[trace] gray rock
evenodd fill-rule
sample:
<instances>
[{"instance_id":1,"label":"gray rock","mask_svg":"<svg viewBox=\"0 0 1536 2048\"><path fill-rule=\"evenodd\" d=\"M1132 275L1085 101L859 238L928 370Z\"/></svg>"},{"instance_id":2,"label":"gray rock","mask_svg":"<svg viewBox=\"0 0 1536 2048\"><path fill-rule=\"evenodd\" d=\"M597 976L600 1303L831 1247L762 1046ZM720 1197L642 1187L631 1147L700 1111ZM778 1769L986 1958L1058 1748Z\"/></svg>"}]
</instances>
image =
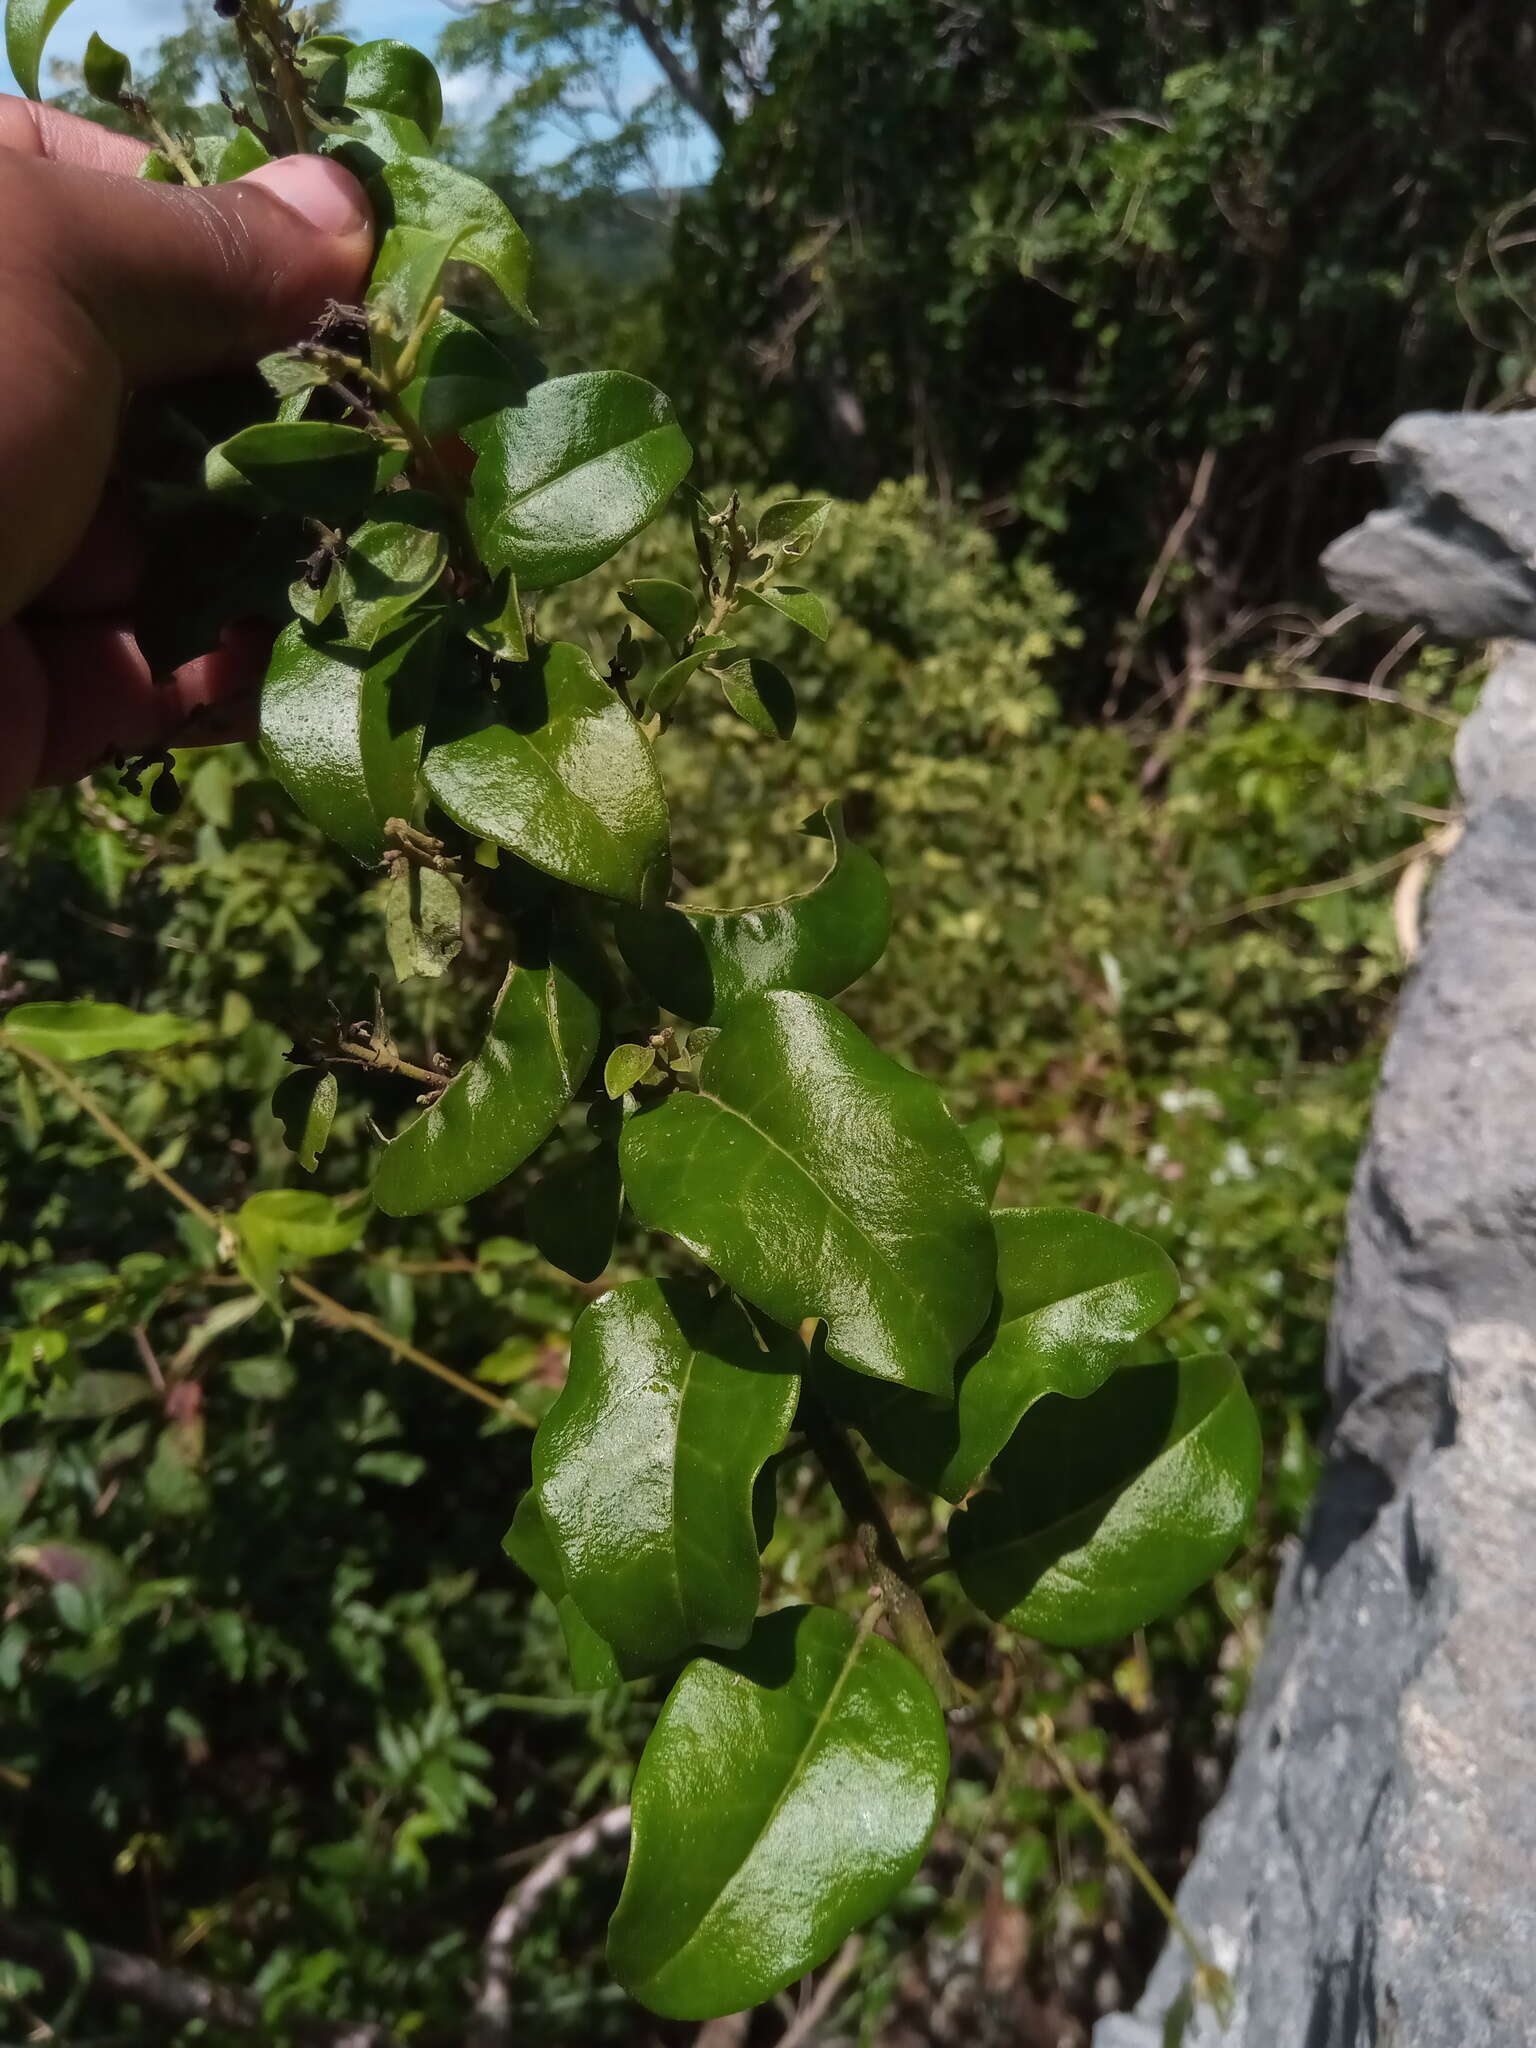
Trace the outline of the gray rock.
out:
<instances>
[{"instance_id":1,"label":"gray rock","mask_svg":"<svg viewBox=\"0 0 1536 2048\"><path fill-rule=\"evenodd\" d=\"M1164 2018L1189 2000L1190 1960L1176 1943L1166 1948L1137 2012L1100 2023L1097 2048L1397 2048L1528 2048L1536 2039L1536 1164L1536 646L1505 650L1457 744L1468 826L1431 896L1425 949L1406 986L1353 1196L1331 1327L1329 1375L1335 1415L1324 1474L1307 1530L1284 1575L1231 1781L1205 1829L1178 1904L1234 1987L1227 2019L1199 2001L1182 2031ZM1536 542L1536 420L1419 416L1399 424L1385 446L1403 501L1331 549L1327 564L1348 598L1393 590L1392 609L1451 631L1492 632L1498 605L1536 602L1528 556ZM1459 594L1442 580L1459 548L1470 582Z\"/></svg>"},{"instance_id":2,"label":"gray rock","mask_svg":"<svg viewBox=\"0 0 1536 2048\"><path fill-rule=\"evenodd\" d=\"M1323 556L1324 572L1342 597L1372 614L1427 623L1447 637L1474 640L1504 636L1536 640L1536 414L1492 416L1469 414L1412 414L1398 421L1378 447L1392 504L1337 540Z\"/></svg>"}]
</instances>

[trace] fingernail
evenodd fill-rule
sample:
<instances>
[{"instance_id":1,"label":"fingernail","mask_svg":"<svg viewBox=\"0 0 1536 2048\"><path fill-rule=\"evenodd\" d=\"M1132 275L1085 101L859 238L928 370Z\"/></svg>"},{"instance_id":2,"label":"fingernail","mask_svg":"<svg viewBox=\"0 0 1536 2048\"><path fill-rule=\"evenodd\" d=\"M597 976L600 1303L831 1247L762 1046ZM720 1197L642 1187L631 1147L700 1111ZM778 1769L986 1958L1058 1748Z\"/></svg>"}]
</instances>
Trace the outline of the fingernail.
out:
<instances>
[{"instance_id":1,"label":"fingernail","mask_svg":"<svg viewBox=\"0 0 1536 2048\"><path fill-rule=\"evenodd\" d=\"M371 229L371 215L361 186L341 165L329 159L307 154L285 157L249 173L237 182L242 185L261 187L319 231L335 236L352 235Z\"/></svg>"}]
</instances>

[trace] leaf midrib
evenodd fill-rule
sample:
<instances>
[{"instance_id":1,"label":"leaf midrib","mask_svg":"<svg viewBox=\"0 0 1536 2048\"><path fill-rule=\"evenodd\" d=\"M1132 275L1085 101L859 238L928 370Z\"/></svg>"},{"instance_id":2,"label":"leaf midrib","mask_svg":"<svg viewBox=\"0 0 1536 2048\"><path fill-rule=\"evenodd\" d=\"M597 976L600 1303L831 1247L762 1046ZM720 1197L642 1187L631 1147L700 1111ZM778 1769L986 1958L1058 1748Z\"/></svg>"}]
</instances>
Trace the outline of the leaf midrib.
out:
<instances>
[{"instance_id":1,"label":"leaf midrib","mask_svg":"<svg viewBox=\"0 0 1536 2048\"><path fill-rule=\"evenodd\" d=\"M736 1117L784 1159L824 1201L833 1214L840 1218L862 1243L867 1244L890 1275L899 1291L909 1300L932 1334L941 1353L949 1346L947 1336L937 1325L933 1312L896 1265L892 1257L842 1206L799 1159L744 1111L727 1102L724 1098L701 1086L698 1091L698 1099L710 1102L725 1113Z\"/></svg>"},{"instance_id":2,"label":"leaf midrib","mask_svg":"<svg viewBox=\"0 0 1536 2048\"><path fill-rule=\"evenodd\" d=\"M841 1668L786 1779L728 1878L721 1884L688 1933L675 1945L664 1964L650 1974L653 1982L665 1968L674 1966L699 1936L731 1888L756 1853L787 1802L802 1781L811 1758L819 1744L826 1725L843 1692L859 1658L870 1638L861 1632L850 1645Z\"/></svg>"},{"instance_id":3,"label":"leaf midrib","mask_svg":"<svg viewBox=\"0 0 1536 2048\"><path fill-rule=\"evenodd\" d=\"M639 434L611 443L567 469L561 470L516 494L508 493L504 503L508 511L520 509L538 496L599 463L609 459L620 450L632 448L669 428L682 432L675 419L655 423Z\"/></svg>"}]
</instances>

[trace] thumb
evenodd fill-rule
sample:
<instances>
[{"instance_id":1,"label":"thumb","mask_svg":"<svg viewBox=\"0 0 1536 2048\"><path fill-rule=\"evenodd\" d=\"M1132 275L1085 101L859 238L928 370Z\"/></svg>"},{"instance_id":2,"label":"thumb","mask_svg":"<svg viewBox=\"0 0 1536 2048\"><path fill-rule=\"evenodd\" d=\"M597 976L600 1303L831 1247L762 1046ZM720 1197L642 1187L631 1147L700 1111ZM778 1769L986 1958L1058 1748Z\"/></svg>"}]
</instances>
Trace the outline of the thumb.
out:
<instances>
[{"instance_id":1,"label":"thumb","mask_svg":"<svg viewBox=\"0 0 1536 2048\"><path fill-rule=\"evenodd\" d=\"M328 159L304 155L281 159L227 185L189 189L91 173L63 164L32 165L34 210L27 227L35 258L89 316L130 383L179 379L244 364L303 337L328 299L359 299L371 264L372 219L362 188L343 167Z\"/></svg>"}]
</instances>

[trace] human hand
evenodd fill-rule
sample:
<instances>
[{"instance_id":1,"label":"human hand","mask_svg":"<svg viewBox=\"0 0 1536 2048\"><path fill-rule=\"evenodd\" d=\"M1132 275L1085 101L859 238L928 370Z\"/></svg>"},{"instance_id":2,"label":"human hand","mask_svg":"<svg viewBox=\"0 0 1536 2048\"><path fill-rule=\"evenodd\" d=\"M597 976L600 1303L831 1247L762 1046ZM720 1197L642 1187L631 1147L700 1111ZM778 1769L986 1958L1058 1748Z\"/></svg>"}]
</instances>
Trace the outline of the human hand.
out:
<instances>
[{"instance_id":1,"label":"human hand","mask_svg":"<svg viewBox=\"0 0 1536 2048\"><path fill-rule=\"evenodd\" d=\"M328 299L359 299L369 267L373 231L362 190L342 167L315 156L288 157L229 184L197 191L138 180L144 146L48 108L0 95L0 722L0 815L34 788L83 776L110 751L149 753L166 745L194 711L206 710L199 736L231 737L250 723L242 712L261 670L264 637L232 620L217 650L156 682L128 627L143 550L127 506L114 495L111 474L124 402L134 387L243 367L302 336Z\"/></svg>"}]
</instances>

